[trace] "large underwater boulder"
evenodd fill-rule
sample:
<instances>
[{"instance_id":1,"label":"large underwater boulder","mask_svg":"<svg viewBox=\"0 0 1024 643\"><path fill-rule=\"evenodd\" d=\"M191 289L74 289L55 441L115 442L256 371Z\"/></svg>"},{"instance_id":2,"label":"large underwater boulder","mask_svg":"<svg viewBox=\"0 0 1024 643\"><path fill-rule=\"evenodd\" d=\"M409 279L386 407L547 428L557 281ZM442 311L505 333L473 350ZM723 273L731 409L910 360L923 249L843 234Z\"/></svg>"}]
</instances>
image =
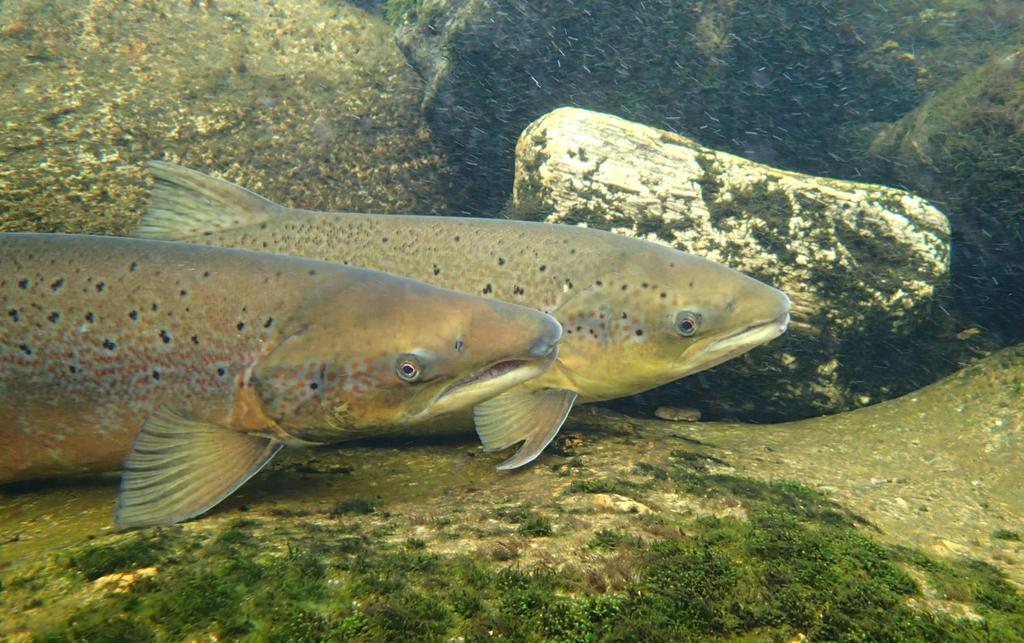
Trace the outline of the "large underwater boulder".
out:
<instances>
[{"instance_id":1,"label":"large underwater boulder","mask_svg":"<svg viewBox=\"0 0 1024 643\"><path fill-rule=\"evenodd\" d=\"M950 244L947 218L925 200L899 189L787 172L698 145L688 138L597 112L562 107L527 126L518 143L512 215L554 223L586 225L673 246L743 270L787 292L795 304L791 331L764 348L652 395L663 404L678 394L690 404L719 417L731 415L761 421L794 418L852 408L911 389L898 349L935 313L935 298L948 281Z\"/></svg>"},{"instance_id":2,"label":"large underwater boulder","mask_svg":"<svg viewBox=\"0 0 1024 643\"><path fill-rule=\"evenodd\" d=\"M857 177L863 161L863 128L895 120L915 107L921 98L984 59L990 49L1023 21L1018 3L902 0L870 4L855 0L715 0L700 2L662 0L628 3L612 0L391 0L386 3L393 17L405 10L395 35L411 64L426 80L422 108L467 188L463 209L491 214L506 199L513 171L511 154L520 131L534 119L565 104L602 111L691 136L703 144L777 166L831 176Z\"/></svg>"},{"instance_id":3,"label":"large underwater boulder","mask_svg":"<svg viewBox=\"0 0 1024 643\"><path fill-rule=\"evenodd\" d=\"M960 307L988 326L1017 339L1024 337L1024 154L1024 38L1017 47L1005 50L956 81L953 85L925 100L917 109L878 133L869 149L883 170L942 206L950 218L954 239L953 276Z\"/></svg>"},{"instance_id":4,"label":"large underwater boulder","mask_svg":"<svg viewBox=\"0 0 1024 643\"><path fill-rule=\"evenodd\" d=\"M443 211L451 188L446 165L418 110L422 82L406 65L384 20L348 5L307 0L261 3L238 0L156 3L139 0L89 2L28 0L0 3L0 103L4 131L0 139L0 230L37 230L125 232L147 202L145 160L162 157L200 169L216 169L278 201L312 208L381 211Z\"/></svg>"}]
</instances>

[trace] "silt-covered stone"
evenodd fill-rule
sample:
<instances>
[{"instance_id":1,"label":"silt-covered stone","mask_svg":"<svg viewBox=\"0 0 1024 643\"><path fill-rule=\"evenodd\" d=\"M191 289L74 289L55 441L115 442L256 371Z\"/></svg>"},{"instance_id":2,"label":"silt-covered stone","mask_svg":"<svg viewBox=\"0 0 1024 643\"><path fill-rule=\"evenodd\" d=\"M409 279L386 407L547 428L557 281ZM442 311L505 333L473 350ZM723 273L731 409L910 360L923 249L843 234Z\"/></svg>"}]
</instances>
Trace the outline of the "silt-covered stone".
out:
<instances>
[{"instance_id":1,"label":"silt-covered stone","mask_svg":"<svg viewBox=\"0 0 1024 643\"><path fill-rule=\"evenodd\" d=\"M965 314L994 330L1002 330L1010 339L1024 337L1024 300L1020 296L1024 291L1024 99L1024 51L1019 46L1001 52L941 92L929 97L914 111L881 131L871 143L870 150L883 172L889 173L925 196L941 204L951 219L955 251L952 258L954 291Z\"/></svg>"},{"instance_id":2,"label":"silt-covered stone","mask_svg":"<svg viewBox=\"0 0 1024 643\"><path fill-rule=\"evenodd\" d=\"M687 138L596 112L563 107L530 124L519 139L512 213L553 223L582 224L677 247L745 271L785 291L794 300L794 321L789 334L745 358L714 369L714 390L699 390L690 380L683 383L699 408L761 419L788 418L847 409L904 390L905 383L894 380L889 346L902 343L933 315L934 299L948 280L949 228L945 216L923 199L898 189L786 172L701 146Z\"/></svg>"},{"instance_id":3,"label":"silt-covered stone","mask_svg":"<svg viewBox=\"0 0 1024 643\"><path fill-rule=\"evenodd\" d=\"M0 4L0 103L4 132L0 140L0 231L26 230L125 233L146 203L145 161L161 157L208 171L214 169L280 202L332 210L433 211L446 209L447 167L417 109L421 82L404 63L384 21L345 4L294 0L270 4L239 1L156 3L138 1L54 2L30 0Z\"/></svg>"}]
</instances>

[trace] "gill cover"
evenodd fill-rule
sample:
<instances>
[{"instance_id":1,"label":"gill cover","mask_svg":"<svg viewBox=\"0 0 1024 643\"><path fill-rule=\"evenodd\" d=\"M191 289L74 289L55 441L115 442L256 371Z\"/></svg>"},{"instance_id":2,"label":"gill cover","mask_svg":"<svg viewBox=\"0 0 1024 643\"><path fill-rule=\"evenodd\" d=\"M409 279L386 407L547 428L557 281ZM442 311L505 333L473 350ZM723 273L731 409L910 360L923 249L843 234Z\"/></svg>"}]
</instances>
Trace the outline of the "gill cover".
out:
<instances>
[{"instance_id":1,"label":"gill cover","mask_svg":"<svg viewBox=\"0 0 1024 643\"><path fill-rule=\"evenodd\" d=\"M345 412L340 401L333 407L326 402L335 400L341 374L337 364L325 354L324 345L313 327L306 325L298 331L289 335L255 366L249 379L264 414L294 436L293 428L301 427L307 430L301 438L318 443L316 428L323 425L325 412L329 411L333 421L345 422Z\"/></svg>"}]
</instances>

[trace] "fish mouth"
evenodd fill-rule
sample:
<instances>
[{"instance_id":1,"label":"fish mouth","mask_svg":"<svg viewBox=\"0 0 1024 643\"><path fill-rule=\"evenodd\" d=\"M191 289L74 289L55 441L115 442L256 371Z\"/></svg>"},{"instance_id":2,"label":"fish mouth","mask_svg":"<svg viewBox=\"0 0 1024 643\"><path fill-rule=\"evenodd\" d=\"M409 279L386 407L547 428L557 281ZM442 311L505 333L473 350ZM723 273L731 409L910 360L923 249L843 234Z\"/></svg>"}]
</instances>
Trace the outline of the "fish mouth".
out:
<instances>
[{"instance_id":1,"label":"fish mouth","mask_svg":"<svg viewBox=\"0 0 1024 643\"><path fill-rule=\"evenodd\" d=\"M723 337L710 342L704 350L708 353L715 353L742 350L767 342L781 335L786 331L790 318L788 311L774 318L749 324Z\"/></svg>"},{"instance_id":2,"label":"fish mouth","mask_svg":"<svg viewBox=\"0 0 1024 643\"><path fill-rule=\"evenodd\" d=\"M494 379L512 372L519 368L528 366L537 359L530 360L521 358L515 358L499 361L489 366L476 373L461 379L451 384L440 394L439 399L445 396L451 392L464 387Z\"/></svg>"},{"instance_id":3,"label":"fish mouth","mask_svg":"<svg viewBox=\"0 0 1024 643\"><path fill-rule=\"evenodd\" d=\"M553 344L544 356L521 356L499 360L481 369L446 386L420 414L439 414L471 406L491 398L516 385L538 376L544 372L554 363L558 353L558 346Z\"/></svg>"}]
</instances>

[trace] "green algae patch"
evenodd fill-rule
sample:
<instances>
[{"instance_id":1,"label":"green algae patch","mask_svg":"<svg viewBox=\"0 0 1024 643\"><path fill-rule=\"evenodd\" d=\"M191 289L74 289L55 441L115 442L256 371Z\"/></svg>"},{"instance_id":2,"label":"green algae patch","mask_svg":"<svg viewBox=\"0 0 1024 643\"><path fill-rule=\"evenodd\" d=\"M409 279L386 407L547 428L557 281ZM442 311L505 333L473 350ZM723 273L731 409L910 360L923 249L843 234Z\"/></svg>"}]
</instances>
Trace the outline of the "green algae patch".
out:
<instances>
[{"instance_id":1,"label":"green algae patch","mask_svg":"<svg viewBox=\"0 0 1024 643\"><path fill-rule=\"evenodd\" d=\"M141 567L147 567L157 562L164 547L164 538L159 534L149 535L135 534L121 540L107 544L102 544L83 547L68 558L67 565L70 569L80 572L86 579L91 581L112 573L131 571Z\"/></svg>"},{"instance_id":2,"label":"green algae patch","mask_svg":"<svg viewBox=\"0 0 1024 643\"><path fill-rule=\"evenodd\" d=\"M121 591L94 593L63 621L56 617L34 636L39 641L108 640L170 641L209 638L256 641L508 639L522 641L672 640L787 640L803 635L813 640L1024 640L1024 599L995 568L973 561L939 561L919 551L881 544L857 525L857 518L814 489L791 482L769 483L694 470L702 461L675 454L664 466L636 465L634 474L652 479L650 493L668 489L743 505L746 517L624 514L615 527L559 524L559 538L531 541L552 551L546 560L484 555L460 544L444 550L445 541L430 534L436 525L464 525L458 516L420 516L416 533L378 522L385 511L354 516L368 534L378 530L389 535L353 538L336 517L233 520L215 531L155 530L108 538L72 553L66 566L85 592L92 577L150 564L158 570L154 575L139 575ZM528 503L507 503L492 509L488 516L517 525L515 538L550 535L552 523ZM605 493L603 481L577 480L578 492ZM929 601L964 607L953 614L927 608ZM557 551L561 540L582 537L585 545ZM648 483L622 479L613 487L645 488ZM575 493L559 496L566 501L588 498Z\"/></svg>"}]
</instances>

